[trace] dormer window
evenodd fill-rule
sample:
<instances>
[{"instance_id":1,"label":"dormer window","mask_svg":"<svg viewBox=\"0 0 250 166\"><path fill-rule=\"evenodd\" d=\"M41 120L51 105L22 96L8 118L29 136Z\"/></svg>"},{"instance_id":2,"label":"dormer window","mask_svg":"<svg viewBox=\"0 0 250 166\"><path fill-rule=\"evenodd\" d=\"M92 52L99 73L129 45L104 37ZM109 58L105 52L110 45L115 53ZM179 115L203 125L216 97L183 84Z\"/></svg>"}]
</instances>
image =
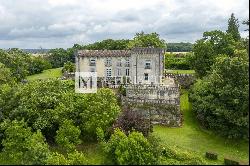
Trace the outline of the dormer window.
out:
<instances>
[{"instance_id":1,"label":"dormer window","mask_svg":"<svg viewBox=\"0 0 250 166\"><path fill-rule=\"evenodd\" d=\"M146 60L145 65L145 69L151 69L151 61L150 60Z\"/></svg>"},{"instance_id":2,"label":"dormer window","mask_svg":"<svg viewBox=\"0 0 250 166\"><path fill-rule=\"evenodd\" d=\"M90 66L96 66L96 59L92 58L90 60Z\"/></svg>"}]
</instances>

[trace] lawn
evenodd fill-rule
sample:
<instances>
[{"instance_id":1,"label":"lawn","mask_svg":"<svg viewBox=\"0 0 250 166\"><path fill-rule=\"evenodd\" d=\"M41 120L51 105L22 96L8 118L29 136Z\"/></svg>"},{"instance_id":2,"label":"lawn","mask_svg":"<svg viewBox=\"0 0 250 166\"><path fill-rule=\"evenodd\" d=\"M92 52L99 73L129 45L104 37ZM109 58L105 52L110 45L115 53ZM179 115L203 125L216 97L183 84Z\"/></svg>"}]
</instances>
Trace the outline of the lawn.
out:
<instances>
[{"instance_id":1,"label":"lawn","mask_svg":"<svg viewBox=\"0 0 250 166\"><path fill-rule=\"evenodd\" d=\"M181 110L183 114L184 120L183 126L180 128L169 128L158 125L154 126L154 130L153 134L161 138L164 144L171 145L175 145L181 148L188 150L195 151L199 153L204 156L206 151L212 151L218 153L219 157L218 164L222 164L224 155L237 160L248 162L249 160L249 142L243 140L239 140L235 141L226 139L219 136L209 131L200 128L198 123L195 118L195 116L192 111L192 107L188 100L188 92L183 90L183 94L181 97Z\"/></svg>"},{"instance_id":2,"label":"lawn","mask_svg":"<svg viewBox=\"0 0 250 166\"><path fill-rule=\"evenodd\" d=\"M180 74L195 74L195 71L193 70L169 70L165 69L166 74L167 73Z\"/></svg>"},{"instance_id":3,"label":"lawn","mask_svg":"<svg viewBox=\"0 0 250 166\"><path fill-rule=\"evenodd\" d=\"M57 78L61 77L62 75L61 69L63 68L54 68L56 69L51 69L45 70L41 73L33 75L27 77L27 80L31 81L33 80L42 79Z\"/></svg>"}]
</instances>

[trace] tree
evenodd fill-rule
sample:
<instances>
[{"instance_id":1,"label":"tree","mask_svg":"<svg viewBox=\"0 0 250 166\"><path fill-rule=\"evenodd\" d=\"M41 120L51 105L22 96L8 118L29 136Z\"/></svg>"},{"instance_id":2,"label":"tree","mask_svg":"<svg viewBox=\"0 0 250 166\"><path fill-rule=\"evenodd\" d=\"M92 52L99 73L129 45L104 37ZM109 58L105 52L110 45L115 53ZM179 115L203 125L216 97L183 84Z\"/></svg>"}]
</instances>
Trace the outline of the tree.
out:
<instances>
[{"instance_id":1,"label":"tree","mask_svg":"<svg viewBox=\"0 0 250 166\"><path fill-rule=\"evenodd\" d=\"M74 88L74 82L70 80L64 81L54 79L50 79L52 80L33 81L23 85L21 84L15 87L6 87L2 92L0 91L0 109L3 113L4 117L12 120L17 119L19 120L24 119L29 125L33 130L41 130L44 135L48 141L54 141L54 137L56 134L56 130L58 129L59 123L62 120L66 117L64 112L62 113L60 109L62 105L66 104L68 108L73 110L73 102L68 102L68 100L64 99L64 95L74 93L73 86ZM2 103L1 101L2 97Z\"/></svg>"},{"instance_id":2,"label":"tree","mask_svg":"<svg viewBox=\"0 0 250 166\"><path fill-rule=\"evenodd\" d=\"M166 44L164 40L160 38L159 34L158 34L154 32L155 33L146 34L143 32L139 33L136 33L135 37L128 43L128 48L131 49L135 47L147 47L162 48L166 48Z\"/></svg>"},{"instance_id":3,"label":"tree","mask_svg":"<svg viewBox=\"0 0 250 166\"><path fill-rule=\"evenodd\" d=\"M80 123L81 131L86 134L85 135L86 139L96 139L96 131L98 127L104 130L106 135L107 133L107 129L111 127L121 110L117 102L116 96L112 90L103 88L103 89L98 90L98 92L94 94L89 94L82 100L77 101L79 102L75 111L79 112L80 118Z\"/></svg>"},{"instance_id":4,"label":"tree","mask_svg":"<svg viewBox=\"0 0 250 166\"><path fill-rule=\"evenodd\" d=\"M230 57L226 55L222 55L216 58L215 63L212 67L211 73L195 84L190 95L190 100L193 106L193 109L196 113L198 119L204 127L214 130L219 133L230 138L243 138L248 136L249 124L249 80L249 62L248 56L245 50L240 50L236 52L234 57Z\"/></svg>"},{"instance_id":5,"label":"tree","mask_svg":"<svg viewBox=\"0 0 250 166\"><path fill-rule=\"evenodd\" d=\"M153 147L148 140L144 137L142 133L136 132L135 131L131 132L128 136L120 130L116 129L114 133L111 137L108 142L103 142L103 147L108 159L111 159L114 164L125 165L150 165L157 164L159 154L154 152L154 148L158 148L157 147Z\"/></svg>"},{"instance_id":6,"label":"tree","mask_svg":"<svg viewBox=\"0 0 250 166\"><path fill-rule=\"evenodd\" d=\"M17 80L15 81L19 81L18 82L25 78L28 75L29 71L28 72L30 57L27 53L25 53L18 49L9 49L11 50L3 51L5 50L0 50L0 63L3 63L5 66L6 67L10 69L12 75L11 76Z\"/></svg>"},{"instance_id":7,"label":"tree","mask_svg":"<svg viewBox=\"0 0 250 166\"><path fill-rule=\"evenodd\" d=\"M72 61L72 57L74 54L73 55L73 50L65 50L62 48L56 48L58 49L53 49L49 51L48 55L45 56L45 57L51 64L53 68L63 67L61 66L63 66L65 62L70 61Z\"/></svg>"},{"instance_id":8,"label":"tree","mask_svg":"<svg viewBox=\"0 0 250 166\"><path fill-rule=\"evenodd\" d=\"M248 26L248 30L247 28L245 31L249 31L249 20L249 19L242 22L244 23L241 23L247 26Z\"/></svg>"},{"instance_id":9,"label":"tree","mask_svg":"<svg viewBox=\"0 0 250 166\"><path fill-rule=\"evenodd\" d=\"M13 79L12 74L9 68L6 68L4 64L0 63L0 85L3 84L12 84L14 81L14 77Z\"/></svg>"},{"instance_id":10,"label":"tree","mask_svg":"<svg viewBox=\"0 0 250 166\"><path fill-rule=\"evenodd\" d=\"M75 72L75 64L71 62L67 61L69 62L64 63L64 65L62 71L63 72Z\"/></svg>"},{"instance_id":11,"label":"tree","mask_svg":"<svg viewBox=\"0 0 250 166\"><path fill-rule=\"evenodd\" d=\"M203 39L198 40L194 45L193 49L194 53L190 58L191 65L194 70L195 70L197 75L201 78L205 76L210 72L211 68L212 64L213 65L216 58L219 54L225 54L229 56L233 56L234 55L234 51L236 47L236 44L231 35L223 32L221 31L216 30L214 31L208 32L204 32L203 37Z\"/></svg>"},{"instance_id":12,"label":"tree","mask_svg":"<svg viewBox=\"0 0 250 166\"><path fill-rule=\"evenodd\" d=\"M228 21L228 26L227 33L232 35L235 41L239 41L241 38L239 31L239 24L238 19L235 18L234 13L232 13L231 16Z\"/></svg>"},{"instance_id":13,"label":"tree","mask_svg":"<svg viewBox=\"0 0 250 166\"><path fill-rule=\"evenodd\" d=\"M181 42L179 43L167 43L167 51L170 52L188 52L192 51L193 45L192 43L185 43Z\"/></svg>"},{"instance_id":14,"label":"tree","mask_svg":"<svg viewBox=\"0 0 250 166\"><path fill-rule=\"evenodd\" d=\"M57 144L63 148L67 151L71 151L75 149L75 146L81 143L81 141L79 137L81 133L79 127L74 126L72 120L64 120L59 129L57 132L56 139Z\"/></svg>"},{"instance_id":15,"label":"tree","mask_svg":"<svg viewBox=\"0 0 250 166\"><path fill-rule=\"evenodd\" d=\"M29 70L29 75L41 73L43 70L50 69L52 67L50 63L48 61L41 57L33 57L30 59Z\"/></svg>"},{"instance_id":16,"label":"tree","mask_svg":"<svg viewBox=\"0 0 250 166\"><path fill-rule=\"evenodd\" d=\"M76 48L84 49L95 50L122 50L127 49L127 46L129 42L129 40L122 39L120 40L106 39L100 42L96 42L92 44L90 44L83 46L80 47L79 45L75 45Z\"/></svg>"},{"instance_id":17,"label":"tree","mask_svg":"<svg viewBox=\"0 0 250 166\"><path fill-rule=\"evenodd\" d=\"M62 121L66 120L73 120L75 126L79 126L81 131L87 139L96 140L96 128L101 127L107 134L107 129L110 128L117 117L120 111L115 94L109 89L99 89L96 94L78 94L74 92L74 80L64 80L50 79L48 80L40 80L29 82L26 84L20 84L14 87L7 85L1 86L0 93L0 122L7 118L13 120L15 119L20 120L24 119L33 131L40 130L46 138L48 142L53 143L55 142L56 131L58 130Z\"/></svg>"},{"instance_id":18,"label":"tree","mask_svg":"<svg viewBox=\"0 0 250 166\"><path fill-rule=\"evenodd\" d=\"M48 145L44 142L45 140L43 136L40 131L35 132L37 133L32 133L31 128L26 126L28 125L23 121L17 121L15 120L11 122L10 121L6 121L1 124L1 130L4 130L4 138L2 142L4 155L11 164L44 164L45 160L46 160L49 153Z\"/></svg>"}]
</instances>

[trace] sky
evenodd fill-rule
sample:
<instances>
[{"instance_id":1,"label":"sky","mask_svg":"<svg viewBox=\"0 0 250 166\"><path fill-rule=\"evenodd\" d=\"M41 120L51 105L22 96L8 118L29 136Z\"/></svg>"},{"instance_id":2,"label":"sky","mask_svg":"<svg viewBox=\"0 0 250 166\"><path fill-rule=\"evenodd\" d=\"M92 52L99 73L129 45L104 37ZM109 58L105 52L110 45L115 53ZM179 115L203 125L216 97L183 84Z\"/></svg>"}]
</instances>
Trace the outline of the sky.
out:
<instances>
[{"instance_id":1,"label":"sky","mask_svg":"<svg viewBox=\"0 0 250 166\"><path fill-rule=\"evenodd\" d=\"M228 19L233 12L239 20L240 26L240 32L243 38L249 35L244 29L248 28L240 23L249 18L249 0L0 0L0 48L41 48L67 48L72 47L75 43L82 44L87 44L109 38L116 39L132 39L135 33L143 31L147 33L156 32L167 42L189 42L193 43L197 40L201 38L204 31L217 30L226 31Z\"/></svg>"}]
</instances>

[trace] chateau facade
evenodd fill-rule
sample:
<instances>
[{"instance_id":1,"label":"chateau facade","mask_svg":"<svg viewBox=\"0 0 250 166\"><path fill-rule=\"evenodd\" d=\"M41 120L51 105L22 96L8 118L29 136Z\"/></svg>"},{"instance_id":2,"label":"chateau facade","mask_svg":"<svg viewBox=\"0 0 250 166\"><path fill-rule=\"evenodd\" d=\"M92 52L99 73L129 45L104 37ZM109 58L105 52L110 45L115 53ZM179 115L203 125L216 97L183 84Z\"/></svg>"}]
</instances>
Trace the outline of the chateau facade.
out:
<instances>
[{"instance_id":1,"label":"chateau facade","mask_svg":"<svg viewBox=\"0 0 250 166\"><path fill-rule=\"evenodd\" d=\"M131 50L81 50L77 51L75 56L76 58L76 72L97 72L97 77L102 78L107 81L114 78L115 84L118 84L125 81L122 79L125 77L129 78L131 84L161 84L161 78L163 77L164 67L164 56L165 50L158 48L135 48Z\"/></svg>"},{"instance_id":2,"label":"chateau facade","mask_svg":"<svg viewBox=\"0 0 250 166\"><path fill-rule=\"evenodd\" d=\"M80 50L76 52L76 72L96 72L97 76L97 86L99 87L107 86L111 88L118 88L120 83L126 84L126 95L121 97L122 107L128 107L132 110L142 115L153 123L157 124L161 124L173 127L179 127L182 123L182 116L180 110L180 96L179 87L176 83L171 83L164 78L164 56L165 50L158 48L135 48L131 50ZM103 84L98 86L98 82ZM126 81L128 77L129 82Z\"/></svg>"}]
</instances>

